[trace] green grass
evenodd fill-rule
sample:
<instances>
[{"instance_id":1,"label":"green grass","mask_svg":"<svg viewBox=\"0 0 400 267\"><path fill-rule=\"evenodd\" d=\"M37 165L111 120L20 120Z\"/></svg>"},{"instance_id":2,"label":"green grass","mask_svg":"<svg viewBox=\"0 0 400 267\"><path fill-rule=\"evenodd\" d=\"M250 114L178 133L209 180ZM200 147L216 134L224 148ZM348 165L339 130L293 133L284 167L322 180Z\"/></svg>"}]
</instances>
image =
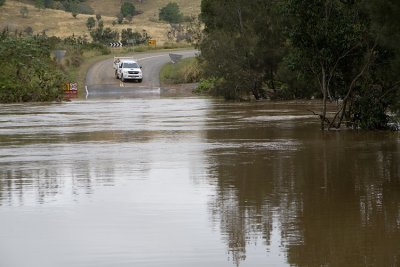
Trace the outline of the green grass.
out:
<instances>
[{"instance_id":1,"label":"green grass","mask_svg":"<svg viewBox=\"0 0 400 267\"><path fill-rule=\"evenodd\" d=\"M160 72L160 81L161 85L173 84L192 83L199 81L200 74L200 70L198 64L197 58L187 58L181 60L177 63L173 64L174 63L169 63L164 66Z\"/></svg>"}]
</instances>

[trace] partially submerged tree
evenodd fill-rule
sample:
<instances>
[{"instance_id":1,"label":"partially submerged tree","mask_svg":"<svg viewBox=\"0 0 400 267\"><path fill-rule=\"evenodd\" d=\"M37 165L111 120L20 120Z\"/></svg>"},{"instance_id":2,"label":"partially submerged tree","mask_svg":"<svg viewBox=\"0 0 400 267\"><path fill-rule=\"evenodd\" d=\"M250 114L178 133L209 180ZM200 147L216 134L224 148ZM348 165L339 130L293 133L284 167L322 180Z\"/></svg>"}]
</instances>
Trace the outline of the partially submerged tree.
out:
<instances>
[{"instance_id":1,"label":"partially submerged tree","mask_svg":"<svg viewBox=\"0 0 400 267\"><path fill-rule=\"evenodd\" d=\"M321 129L334 127L340 128L344 120L351 126L366 128L384 128L388 121L385 114L389 105L383 99L384 93L381 86L377 86L377 81L381 78L382 70L386 73L388 71L384 65L386 49L379 45L378 38L371 30L370 14L367 13L361 1L322 0L312 2L299 0L287 0L284 5L286 14L289 19L289 28L288 35L291 47L292 65L312 74L318 81L323 101L323 108L319 116L321 120ZM327 117L327 101L339 101L338 110L332 118ZM368 100L374 107L367 107L364 99ZM379 105L382 108L376 109ZM379 68L375 64L380 64Z\"/></svg>"}]
</instances>

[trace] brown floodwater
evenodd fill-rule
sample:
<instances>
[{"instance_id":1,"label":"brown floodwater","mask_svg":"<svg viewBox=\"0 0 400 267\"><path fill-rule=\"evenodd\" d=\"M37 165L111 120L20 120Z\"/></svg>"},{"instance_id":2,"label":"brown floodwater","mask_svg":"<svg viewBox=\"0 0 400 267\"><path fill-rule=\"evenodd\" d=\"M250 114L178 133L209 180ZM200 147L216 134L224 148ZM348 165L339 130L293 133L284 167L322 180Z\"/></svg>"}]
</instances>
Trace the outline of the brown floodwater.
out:
<instances>
[{"instance_id":1,"label":"brown floodwater","mask_svg":"<svg viewBox=\"0 0 400 267\"><path fill-rule=\"evenodd\" d=\"M306 109L319 110L315 103L233 103L201 98L161 98L76 101L58 104L17 104L0 106L0 267L164 267L287 266L400 266L400 133L394 132L337 131L320 132L318 120Z\"/></svg>"}]
</instances>

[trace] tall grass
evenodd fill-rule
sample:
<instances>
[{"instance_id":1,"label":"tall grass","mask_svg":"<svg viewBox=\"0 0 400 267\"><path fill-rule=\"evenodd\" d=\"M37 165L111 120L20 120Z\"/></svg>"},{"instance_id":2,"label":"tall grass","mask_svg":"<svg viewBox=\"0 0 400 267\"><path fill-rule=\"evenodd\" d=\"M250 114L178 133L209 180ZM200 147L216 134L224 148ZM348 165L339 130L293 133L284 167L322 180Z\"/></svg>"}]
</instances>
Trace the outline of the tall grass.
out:
<instances>
[{"instance_id":1,"label":"tall grass","mask_svg":"<svg viewBox=\"0 0 400 267\"><path fill-rule=\"evenodd\" d=\"M166 64L162 69L160 73L160 83L163 85L171 84L194 83L199 81L201 74L197 58L187 58L182 60L175 64L171 63Z\"/></svg>"}]
</instances>

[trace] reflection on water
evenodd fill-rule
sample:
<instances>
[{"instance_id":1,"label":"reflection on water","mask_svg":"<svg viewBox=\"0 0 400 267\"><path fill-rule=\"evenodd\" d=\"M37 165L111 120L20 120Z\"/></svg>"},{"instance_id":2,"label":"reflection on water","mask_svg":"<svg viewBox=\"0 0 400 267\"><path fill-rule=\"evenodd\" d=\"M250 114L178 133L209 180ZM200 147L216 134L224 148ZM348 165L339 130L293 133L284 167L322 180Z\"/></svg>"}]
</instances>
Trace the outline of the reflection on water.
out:
<instances>
[{"instance_id":1,"label":"reflection on water","mask_svg":"<svg viewBox=\"0 0 400 267\"><path fill-rule=\"evenodd\" d=\"M227 103L214 100L189 99L132 99L112 101L89 101L53 104L3 105L0 111L0 266L16 267L35 266L260 266L395 266L400 265L400 133L386 132L319 132L317 121L305 110L316 104L272 103Z\"/></svg>"}]
</instances>

